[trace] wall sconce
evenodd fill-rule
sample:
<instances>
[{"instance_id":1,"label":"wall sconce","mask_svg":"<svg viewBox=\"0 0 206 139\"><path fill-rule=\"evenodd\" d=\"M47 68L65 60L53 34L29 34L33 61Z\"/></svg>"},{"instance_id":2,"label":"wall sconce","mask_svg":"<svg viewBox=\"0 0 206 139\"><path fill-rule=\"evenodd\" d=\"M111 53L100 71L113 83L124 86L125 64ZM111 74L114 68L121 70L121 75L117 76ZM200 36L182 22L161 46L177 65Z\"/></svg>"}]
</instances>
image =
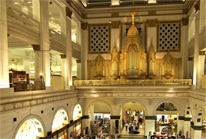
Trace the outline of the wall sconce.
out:
<instances>
[{"instance_id":1,"label":"wall sconce","mask_svg":"<svg viewBox=\"0 0 206 139\"><path fill-rule=\"evenodd\" d=\"M41 80L43 77L43 75L41 73L40 76Z\"/></svg>"}]
</instances>

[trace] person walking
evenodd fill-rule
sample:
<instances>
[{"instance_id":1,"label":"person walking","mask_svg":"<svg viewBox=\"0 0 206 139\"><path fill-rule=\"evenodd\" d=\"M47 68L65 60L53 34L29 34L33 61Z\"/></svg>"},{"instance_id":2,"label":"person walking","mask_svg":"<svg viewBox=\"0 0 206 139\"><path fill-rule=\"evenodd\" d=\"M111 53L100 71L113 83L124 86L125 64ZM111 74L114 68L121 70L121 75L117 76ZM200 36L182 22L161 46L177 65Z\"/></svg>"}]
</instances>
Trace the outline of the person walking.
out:
<instances>
[{"instance_id":1,"label":"person walking","mask_svg":"<svg viewBox=\"0 0 206 139\"><path fill-rule=\"evenodd\" d=\"M125 124L126 131L127 131L128 125L128 123Z\"/></svg>"}]
</instances>

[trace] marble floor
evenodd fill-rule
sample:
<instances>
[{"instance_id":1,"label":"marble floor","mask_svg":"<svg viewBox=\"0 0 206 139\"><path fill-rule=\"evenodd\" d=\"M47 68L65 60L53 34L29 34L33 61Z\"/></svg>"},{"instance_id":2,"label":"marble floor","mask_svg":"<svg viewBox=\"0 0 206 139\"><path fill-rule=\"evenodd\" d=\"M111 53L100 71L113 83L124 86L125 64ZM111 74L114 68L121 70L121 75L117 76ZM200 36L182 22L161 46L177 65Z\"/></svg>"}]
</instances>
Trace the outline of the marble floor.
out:
<instances>
[{"instance_id":1,"label":"marble floor","mask_svg":"<svg viewBox=\"0 0 206 139\"><path fill-rule=\"evenodd\" d=\"M125 138L130 139L145 139L144 136L144 125L141 126L141 124L138 130L140 133L138 134L132 134L134 135L129 134L129 127L126 132L126 128L124 127L121 133L121 139L127 139Z\"/></svg>"}]
</instances>

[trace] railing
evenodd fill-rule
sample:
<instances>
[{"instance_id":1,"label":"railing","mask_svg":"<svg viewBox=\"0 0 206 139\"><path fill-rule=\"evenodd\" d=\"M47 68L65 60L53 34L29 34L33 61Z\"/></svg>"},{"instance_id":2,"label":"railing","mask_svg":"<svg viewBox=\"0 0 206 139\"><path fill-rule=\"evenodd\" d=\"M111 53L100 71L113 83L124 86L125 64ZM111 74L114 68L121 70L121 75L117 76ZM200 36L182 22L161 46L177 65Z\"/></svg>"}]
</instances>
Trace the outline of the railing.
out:
<instances>
[{"instance_id":1,"label":"railing","mask_svg":"<svg viewBox=\"0 0 206 139\"><path fill-rule=\"evenodd\" d=\"M7 15L12 18L22 23L23 23L23 25L29 26L29 27L38 31L39 31L39 22L28 15L26 14L14 7L9 5L7 5Z\"/></svg>"},{"instance_id":2,"label":"railing","mask_svg":"<svg viewBox=\"0 0 206 139\"><path fill-rule=\"evenodd\" d=\"M34 84L20 83L19 83L14 86L14 92L28 91L37 90L45 90L45 83L41 81L35 81L35 86Z\"/></svg>"},{"instance_id":3,"label":"railing","mask_svg":"<svg viewBox=\"0 0 206 139\"><path fill-rule=\"evenodd\" d=\"M74 85L75 87L86 86L190 86L192 82L192 79L175 79L173 80L134 80L118 81L114 81L98 80L76 80L74 81Z\"/></svg>"}]
</instances>

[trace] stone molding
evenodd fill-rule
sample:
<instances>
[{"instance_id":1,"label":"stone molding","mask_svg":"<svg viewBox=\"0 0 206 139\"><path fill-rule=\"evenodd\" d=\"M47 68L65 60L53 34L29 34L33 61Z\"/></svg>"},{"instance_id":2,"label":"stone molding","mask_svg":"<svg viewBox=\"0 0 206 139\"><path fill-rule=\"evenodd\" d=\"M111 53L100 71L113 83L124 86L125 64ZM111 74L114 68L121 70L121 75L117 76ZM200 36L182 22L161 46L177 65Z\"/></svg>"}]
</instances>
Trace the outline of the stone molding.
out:
<instances>
[{"instance_id":1,"label":"stone molding","mask_svg":"<svg viewBox=\"0 0 206 139\"><path fill-rule=\"evenodd\" d=\"M157 19L148 19L147 21L148 27L156 27L157 23Z\"/></svg>"},{"instance_id":2,"label":"stone molding","mask_svg":"<svg viewBox=\"0 0 206 139\"><path fill-rule=\"evenodd\" d=\"M116 29L119 28L120 24L120 21L112 21L111 26L112 24L112 29Z\"/></svg>"},{"instance_id":3,"label":"stone molding","mask_svg":"<svg viewBox=\"0 0 206 139\"><path fill-rule=\"evenodd\" d=\"M111 15L111 17L118 17L119 16L119 12L112 12Z\"/></svg>"},{"instance_id":4,"label":"stone molding","mask_svg":"<svg viewBox=\"0 0 206 139\"><path fill-rule=\"evenodd\" d=\"M154 10L150 10L152 11L148 11L148 15L156 15L156 11Z\"/></svg>"}]
</instances>

